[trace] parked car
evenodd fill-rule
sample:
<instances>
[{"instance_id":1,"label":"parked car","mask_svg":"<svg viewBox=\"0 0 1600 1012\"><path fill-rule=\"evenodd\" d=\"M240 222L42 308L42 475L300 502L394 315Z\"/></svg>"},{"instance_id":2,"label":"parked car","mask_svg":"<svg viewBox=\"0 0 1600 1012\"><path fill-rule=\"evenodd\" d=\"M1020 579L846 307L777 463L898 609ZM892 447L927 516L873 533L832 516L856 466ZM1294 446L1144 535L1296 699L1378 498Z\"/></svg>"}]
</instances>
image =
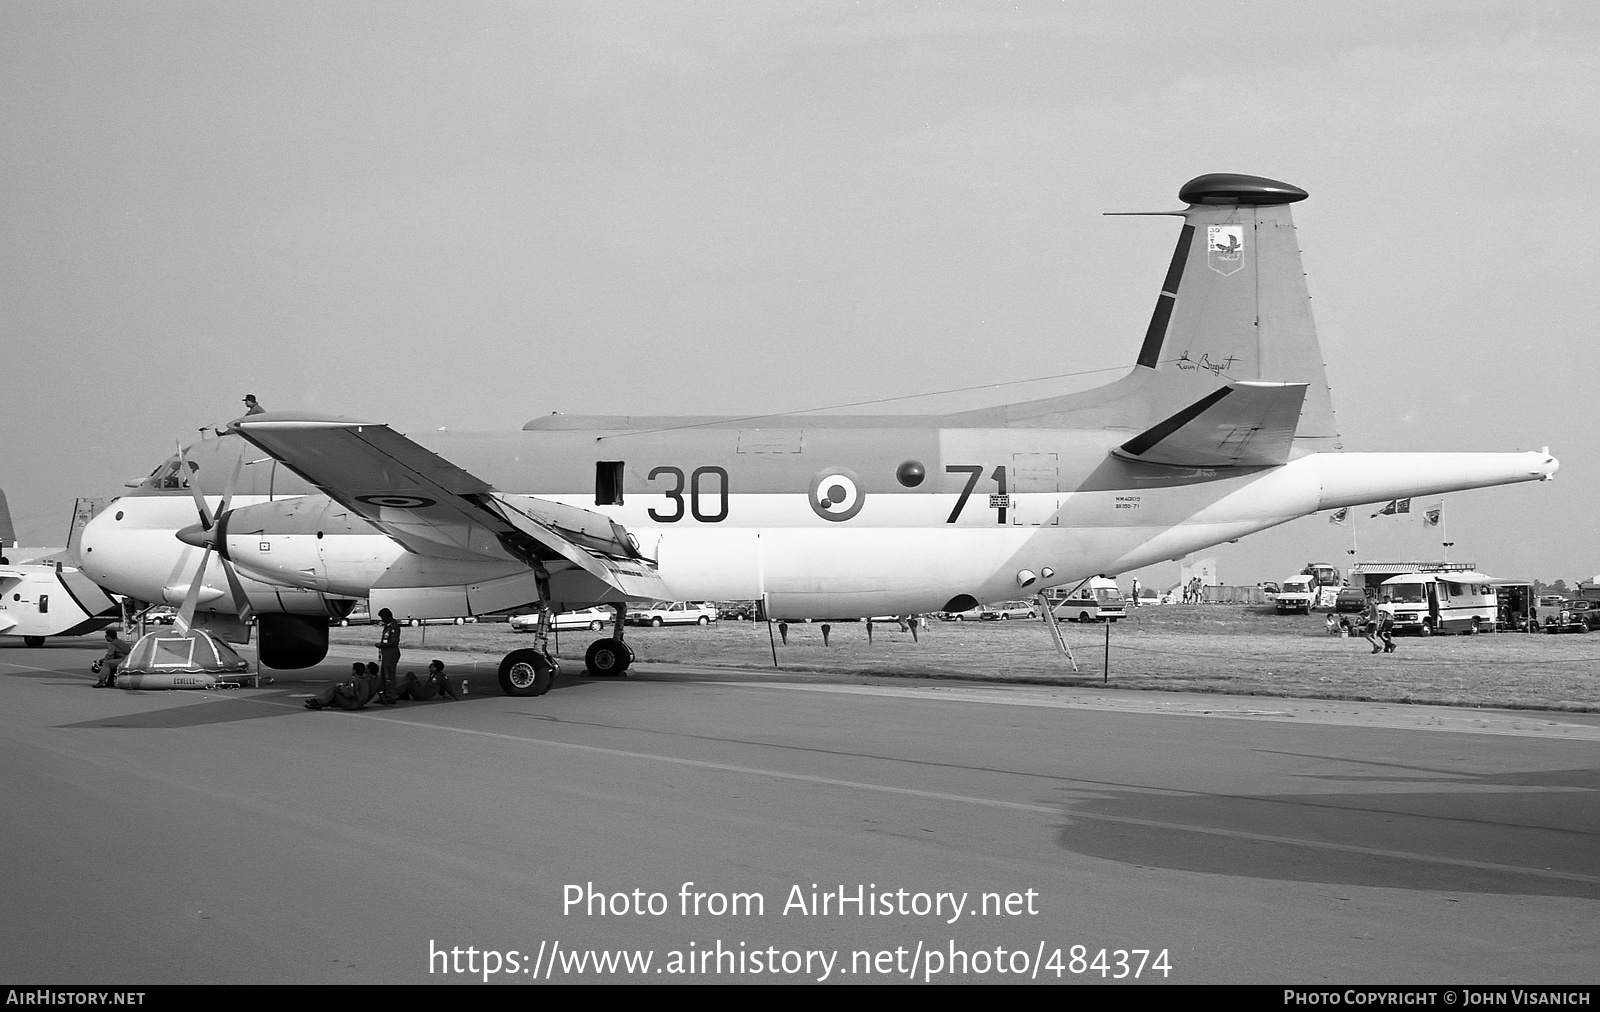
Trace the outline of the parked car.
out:
<instances>
[{"instance_id":1,"label":"parked car","mask_svg":"<svg viewBox=\"0 0 1600 1012\"><path fill-rule=\"evenodd\" d=\"M948 612L941 612L936 616L943 621L953 621L957 622L968 621L977 621L981 619L985 608L983 605L974 605L973 607L962 611ZM874 621L884 621L875 616Z\"/></svg>"},{"instance_id":2,"label":"parked car","mask_svg":"<svg viewBox=\"0 0 1600 1012\"><path fill-rule=\"evenodd\" d=\"M657 627L670 624L696 624L705 625L718 620L718 610L713 606L699 602L654 602L647 607L629 611L626 621L630 624L653 626Z\"/></svg>"},{"instance_id":3,"label":"parked car","mask_svg":"<svg viewBox=\"0 0 1600 1012\"><path fill-rule=\"evenodd\" d=\"M608 608L593 607L585 609L557 614L553 620L553 628L558 631L584 629L599 631L614 619L614 611ZM509 623L512 630L518 632L532 632L537 629L539 617L538 613L511 616Z\"/></svg>"},{"instance_id":4,"label":"parked car","mask_svg":"<svg viewBox=\"0 0 1600 1012\"><path fill-rule=\"evenodd\" d=\"M1367 599L1365 591L1359 586L1348 585L1339 589L1335 602L1335 612L1359 612L1364 611L1367 605Z\"/></svg>"},{"instance_id":5,"label":"parked car","mask_svg":"<svg viewBox=\"0 0 1600 1012\"><path fill-rule=\"evenodd\" d=\"M719 619L741 621L754 619L757 611L757 601L726 601L716 604Z\"/></svg>"},{"instance_id":6,"label":"parked car","mask_svg":"<svg viewBox=\"0 0 1600 1012\"><path fill-rule=\"evenodd\" d=\"M1000 621L1014 619L1029 619L1038 617L1038 611L1035 605L1027 601L1008 601L980 607L979 619L985 621Z\"/></svg>"},{"instance_id":7,"label":"parked car","mask_svg":"<svg viewBox=\"0 0 1600 1012\"><path fill-rule=\"evenodd\" d=\"M1589 631L1600 629L1600 602L1584 599L1578 599L1566 603L1565 609L1569 611L1575 620L1583 623Z\"/></svg>"}]
</instances>

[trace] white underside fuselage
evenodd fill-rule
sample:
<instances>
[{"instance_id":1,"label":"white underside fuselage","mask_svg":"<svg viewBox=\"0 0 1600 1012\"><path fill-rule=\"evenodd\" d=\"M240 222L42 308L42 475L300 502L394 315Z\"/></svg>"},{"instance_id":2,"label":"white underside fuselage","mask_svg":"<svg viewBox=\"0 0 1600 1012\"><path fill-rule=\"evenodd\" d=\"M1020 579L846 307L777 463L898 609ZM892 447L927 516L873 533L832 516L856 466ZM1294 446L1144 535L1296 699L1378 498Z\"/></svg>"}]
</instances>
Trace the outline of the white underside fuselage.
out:
<instances>
[{"instance_id":1,"label":"white underside fuselage","mask_svg":"<svg viewBox=\"0 0 1600 1012\"><path fill-rule=\"evenodd\" d=\"M934 611L963 594L981 602L1027 595L1098 574L1116 574L1187 555L1324 509L1550 477L1555 461L1541 453L1397 454L1311 454L1284 465L1234 474L1219 468L1184 484L1072 492L1013 492L1000 500L976 493L952 524L957 495L940 492L869 495L849 520L828 522L803 494L728 494L716 503L717 520L702 520L662 494L629 494L624 505L594 506L592 493L541 494L536 497L604 513L631 532L672 598L686 600L764 600L775 618L839 618ZM534 603L536 593L528 568L514 561L436 559L411 553L385 534L369 533L230 531L226 546L254 608L317 615L331 610L327 601L403 591L404 618L444 617ZM105 587L146 601L180 602L203 553L176 540L174 532L195 522L194 502L186 495L125 496L89 525L83 537L84 570ZM200 592L200 607L231 611L222 573L212 567ZM562 581L552 581L559 611L594 602L561 599ZM267 500L238 496L234 508ZM683 514L670 524L656 518Z\"/></svg>"}]
</instances>

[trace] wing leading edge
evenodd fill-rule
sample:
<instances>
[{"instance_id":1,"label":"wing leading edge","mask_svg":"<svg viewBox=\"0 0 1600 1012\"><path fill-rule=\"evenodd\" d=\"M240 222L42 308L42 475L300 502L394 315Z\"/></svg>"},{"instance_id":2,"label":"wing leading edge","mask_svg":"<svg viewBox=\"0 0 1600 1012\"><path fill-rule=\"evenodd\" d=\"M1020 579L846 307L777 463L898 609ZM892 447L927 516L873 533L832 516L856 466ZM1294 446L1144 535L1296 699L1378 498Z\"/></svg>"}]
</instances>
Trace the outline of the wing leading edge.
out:
<instances>
[{"instance_id":1,"label":"wing leading edge","mask_svg":"<svg viewBox=\"0 0 1600 1012\"><path fill-rule=\"evenodd\" d=\"M654 599L668 595L652 563L640 556L629 533L605 515L566 504L499 493L488 483L384 425L334 417L273 413L251 416L236 423L237 432L331 498L352 511L413 553L433 558L504 563L508 558L531 566L577 567L628 599Z\"/></svg>"}]
</instances>

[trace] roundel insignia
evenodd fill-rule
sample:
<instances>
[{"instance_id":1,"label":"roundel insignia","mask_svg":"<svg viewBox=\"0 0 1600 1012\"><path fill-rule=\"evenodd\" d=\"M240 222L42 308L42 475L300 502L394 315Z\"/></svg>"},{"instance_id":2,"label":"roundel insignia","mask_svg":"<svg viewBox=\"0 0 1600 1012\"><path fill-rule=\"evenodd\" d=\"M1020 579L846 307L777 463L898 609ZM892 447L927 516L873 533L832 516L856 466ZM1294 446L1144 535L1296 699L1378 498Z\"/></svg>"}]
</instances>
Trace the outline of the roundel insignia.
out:
<instances>
[{"instance_id":1,"label":"roundel insignia","mask_svg":"<svg viewBox=\"0 0 1600 1012\"><path fill-rule=\"evenodd\" d=\"M817 474L810 483L808 498L813 511L826 520L836 522L848 521L859 513L864 504L865 494L860 487L859 480L854 472L844 469L830 469Z\"/></svg>"},{"instance_id":2,"label":"roundel insignia","mask_svg":"<svg viewBox=\"0 0 1600 1012\"><path fill-rule=\"evenodd\" d=\"M376 494L355 497L357 501L378 507L402 509L418 509L436 505L436 500L423 497L393 494Z\"/></svg>"}]
</instances>

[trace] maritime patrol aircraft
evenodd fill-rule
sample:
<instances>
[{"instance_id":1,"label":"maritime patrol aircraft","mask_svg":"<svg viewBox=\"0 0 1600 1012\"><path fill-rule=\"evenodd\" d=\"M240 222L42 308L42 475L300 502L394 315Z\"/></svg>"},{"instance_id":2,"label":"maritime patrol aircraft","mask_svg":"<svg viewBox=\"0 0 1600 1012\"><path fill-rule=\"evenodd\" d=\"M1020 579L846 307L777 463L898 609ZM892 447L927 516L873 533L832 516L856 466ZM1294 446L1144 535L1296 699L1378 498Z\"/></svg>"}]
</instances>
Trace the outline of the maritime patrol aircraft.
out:
<instances>
[{"instance_id":1,"label":"maritime patrol aircraft","mask_svg":"<svg viewBox=\"0 0 1600 1012\"><path fill-rule=\"evenodd\" d=\"M1342 450L1289 207L1308 193L1284 182L1242 174L1207 174L1187 182L1179 194L1181 231L1134 365L1123 378L1098 389L943 415L717 417L547 416L510 433L402 435L381 422L282 412L240 418L227 436L182 449L92 522L83 537L85 571L108 588L148 601L185 602L197 621L223 627L253 613L259 619L261 663L274 667L311 666L326 656L329 624L362 597L402 619L481 614L532 605L548 613L614 604L618 621L585 657L592 673L619 674L633 657L622 639L622 616L630 601L756 599L773 618L839 618L954 610L1170 560L1322 510L1553 477L1558 462L1548 453L1367 453ZM518 650L501 661L500 685L510 695L537 695L550 687L553 666L540 650Z\"/></svg>"}]
</instances>

